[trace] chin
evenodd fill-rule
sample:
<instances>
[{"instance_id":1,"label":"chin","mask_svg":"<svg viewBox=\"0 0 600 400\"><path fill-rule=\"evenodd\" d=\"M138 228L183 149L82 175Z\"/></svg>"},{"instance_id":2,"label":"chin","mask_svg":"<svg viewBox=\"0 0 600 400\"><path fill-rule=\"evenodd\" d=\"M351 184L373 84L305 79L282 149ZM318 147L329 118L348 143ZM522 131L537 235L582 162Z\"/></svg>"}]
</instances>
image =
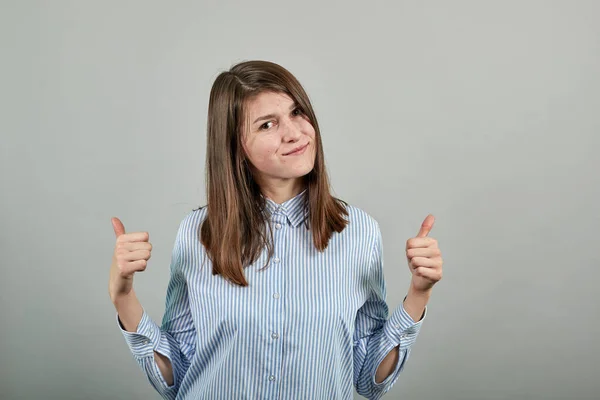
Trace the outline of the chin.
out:
<instances>
[{"instance_id":1,"label":"chin","mask_svg":"<svg viewBox=\"0 0 600 400\"><path fill-rule=\"evenodd\" d=\"M285 179L292 179L304 177L312 171L313 167L309 167L311 168L305 168L301 170L299 170L291 171L290 173L281 175L280 178Z\"/></svg>"},{"instance_id":2,"label":"chin","mask_svg":"<svg viewBox=\"0 0 600 400\"><path fill-rule=\"evenodd\" d=\"M296 171L295 172L295 177L300 177L304 176L308 174L313 170L314 166L315 165L310 165Z\"/></svg>"}]
</instances>

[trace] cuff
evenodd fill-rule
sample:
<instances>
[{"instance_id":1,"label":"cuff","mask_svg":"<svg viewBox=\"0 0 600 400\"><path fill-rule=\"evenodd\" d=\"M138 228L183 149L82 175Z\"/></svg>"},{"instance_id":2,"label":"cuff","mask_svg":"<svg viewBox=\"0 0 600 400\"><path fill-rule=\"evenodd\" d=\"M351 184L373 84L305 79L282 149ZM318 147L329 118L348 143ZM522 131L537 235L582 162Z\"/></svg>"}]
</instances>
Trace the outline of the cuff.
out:
<instances>
[{"instance_id":1,"label":"cuff","mask_svg":"<svg viewBox=\"0 0 600 400\"><path fill-rule=\"evenodd\" d=\"M427 312L427 308L426 306L422 318L416 323L404 308L402 303L392 314L384 326L384 331L389 341L396 346L396 345L400 345L400 350L403 350L412 346L416 339L420 330L422 324L426 317Z\"/></svg>"},{"instance_id":2,"label":"cuff","mask_svg":"<svg viewBox=\"0 0 600 400\"><path fill-rule=\"evenodd\" d=\"M153 356L154 349L158 346L161 334L160 328L149 316L144 309L139 325L135 332L126 331L122 325L117 312L116 317L117 323L125 339L127 344L134 356L141 357Z\"/></svg>"}]
</instances>

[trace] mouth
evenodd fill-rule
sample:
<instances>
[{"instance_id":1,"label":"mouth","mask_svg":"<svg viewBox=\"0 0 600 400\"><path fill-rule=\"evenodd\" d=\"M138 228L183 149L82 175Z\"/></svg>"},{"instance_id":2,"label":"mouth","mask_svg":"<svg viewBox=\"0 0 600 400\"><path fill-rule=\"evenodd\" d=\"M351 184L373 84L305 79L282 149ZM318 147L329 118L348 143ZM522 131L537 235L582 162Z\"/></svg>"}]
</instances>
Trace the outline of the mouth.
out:
<instances>
[{"instance_id":1,"label":"mouth","mask_svg":"<svg viewBox=\"0 0 600 400\"><path fill-rule=\"evenodd\" d=\"M296 148L292 151L288 153L284 154L284 156L293 155L299 155L303 153L307 147L308 145L308 143L304 145Z\"/></svg>"}]
</instances>

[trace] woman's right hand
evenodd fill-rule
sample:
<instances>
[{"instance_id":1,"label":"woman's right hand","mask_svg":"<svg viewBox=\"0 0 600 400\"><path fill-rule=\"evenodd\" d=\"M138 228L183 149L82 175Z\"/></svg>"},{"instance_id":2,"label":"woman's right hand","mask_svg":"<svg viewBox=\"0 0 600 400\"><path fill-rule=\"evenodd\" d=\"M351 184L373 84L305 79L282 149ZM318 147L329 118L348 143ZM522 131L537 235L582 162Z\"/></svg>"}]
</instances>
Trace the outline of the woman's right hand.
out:
<instances>
[{"instance_id":1,"label":"woman's right hand","mask_svg":"<svg viewBox=\"0 0 600 400\"><path fill-rule=\"evenodd\" d=\"M116 242L111 265L109 283L109 294L113 304L118 298L129 295L133 287L133 277L136 271L144 271L151 256L152 245L149 241L149 236L148 232L141 232L125 233L125 229L122 223L118 218L114 217L111 220L116 237Z\"/></svg>"}]
</instances>

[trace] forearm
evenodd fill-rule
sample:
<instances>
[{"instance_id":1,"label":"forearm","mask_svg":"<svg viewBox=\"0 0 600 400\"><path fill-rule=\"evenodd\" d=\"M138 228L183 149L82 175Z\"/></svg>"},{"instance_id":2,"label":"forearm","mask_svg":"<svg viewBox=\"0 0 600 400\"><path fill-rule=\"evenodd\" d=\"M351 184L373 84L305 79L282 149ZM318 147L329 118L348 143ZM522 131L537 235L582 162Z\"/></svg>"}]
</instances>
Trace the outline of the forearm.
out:
<instances>
[{"instance_id":1,"label":"forearm","mask_svg":"<svg viewBox=\"0 0 600 400\"><path fill-rule=\"evenodd\" d=\"M418 322L422 317L431 294L431 290L424 292L414 290L411 286L403 303L403 306L406 311L415 322ZM391 350L381 362L376 371L376 383L382 382L394 371L399 359L399 345Z\"/></svg>"},{"instance_id":2,"label":"forearm","mask_svg":"<svg viewBox=\"0 0 600 400\"><path fill-rule=\"evenodd\" d=\"M376 374L375 379L376 383L381 383L394 371L395 367L398 362L399 358L399 345L398 347L393 348L382 361L376 370Z\"/></svg>"},{"instance_id":3,"label":"forearm","mask_svg":"<svg viewBox=\"0 0 600 400\"><path fill-rule=\"evenodd\" d=\"M403 306L406 311L415 322L420 321L423 315L425 308L429 301L431 294L431 289L424 292L416 290L411 285L409 289L408 293L403 303Z\"/></svg>"},{"instance_id":4,"label":"forearm","mask_svg":"<svg viewBox=\"0 0 600 400\"><path fill-rule=\"evenodd\" d=\"M113 299L113 303L118 314L119 320L126 331L132 332L136 332L138 326L141 320L143 313L143 309L133 289L128 293L130 294L120 296Z\"/></svg>"},{"instance_id":5,"label":"forearm","mask_svg":"<svg viewBox=\"0 0 600 400\"><path fill-rule=\"evenodd\" d=\"M133 289L132 289L129 294L113 299L113 303L117 311L120 322L125 330L131 332L136 332L143 314L143 309ZM166 381L167 385L172 386L174 378L171 363L167 357L155 351L154 352L154 358L158 366L161 373Z\"/></svg>"}]
</instances>

